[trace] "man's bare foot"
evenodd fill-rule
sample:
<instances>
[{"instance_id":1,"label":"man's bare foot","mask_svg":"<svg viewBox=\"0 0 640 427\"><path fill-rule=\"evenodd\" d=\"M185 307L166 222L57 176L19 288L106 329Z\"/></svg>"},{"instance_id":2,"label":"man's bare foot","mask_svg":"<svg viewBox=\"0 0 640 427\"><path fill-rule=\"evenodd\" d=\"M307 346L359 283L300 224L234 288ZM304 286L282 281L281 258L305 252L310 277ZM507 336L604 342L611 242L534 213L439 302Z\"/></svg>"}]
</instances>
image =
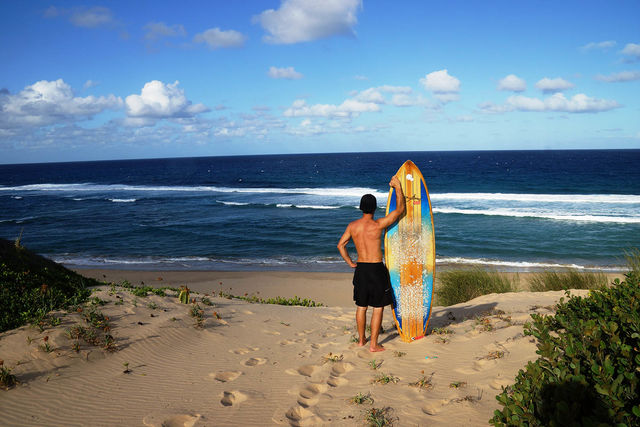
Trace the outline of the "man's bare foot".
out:
<instances>
[{"instance_id":1,"label":"man's bare foot","mask_svg":"<svg viewBox=\"0 0 640 427\"><path fill-rule=\"evenodd\" d=\"M360 340L358 343L358 346L363 347L361 346L365 346L368 341L369 340L365 338L364 340Z\"/></svg>"},{"instance_id":2,"label":"man's bare foot","mask_svg":"<svg viewBox=\"0 0 640 427\"><path fill-rule=\"evenodd\" d=\"M374 347L370 347L370 352L379 352L387 350L381 345L377 345Z\"/></svg>"}]
</instances>

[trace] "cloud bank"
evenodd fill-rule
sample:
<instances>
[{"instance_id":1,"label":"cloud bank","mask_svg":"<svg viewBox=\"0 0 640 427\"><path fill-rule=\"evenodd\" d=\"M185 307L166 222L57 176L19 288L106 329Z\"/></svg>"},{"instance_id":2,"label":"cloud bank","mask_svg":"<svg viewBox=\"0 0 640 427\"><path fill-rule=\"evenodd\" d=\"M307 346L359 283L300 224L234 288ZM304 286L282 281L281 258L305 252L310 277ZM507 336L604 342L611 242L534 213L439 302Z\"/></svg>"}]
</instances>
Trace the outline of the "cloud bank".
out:
<instances>
[{"instance_id":1,"label":"cloud bank","mask_svg":"<svg viewBox=\"0 0 640 427\"><path fill-rule=\"evenodd\" d=\"M269 9L254 17L253 21L260 24L268 34L263 37L264 42L275 44L290 44L310 41L335 36L347 36L355 34L353 28L357 22L357 13L362 7L361 0L326 0L322 1L310 0L283 0L278 10Z\"/></svg>"}]
</instances>

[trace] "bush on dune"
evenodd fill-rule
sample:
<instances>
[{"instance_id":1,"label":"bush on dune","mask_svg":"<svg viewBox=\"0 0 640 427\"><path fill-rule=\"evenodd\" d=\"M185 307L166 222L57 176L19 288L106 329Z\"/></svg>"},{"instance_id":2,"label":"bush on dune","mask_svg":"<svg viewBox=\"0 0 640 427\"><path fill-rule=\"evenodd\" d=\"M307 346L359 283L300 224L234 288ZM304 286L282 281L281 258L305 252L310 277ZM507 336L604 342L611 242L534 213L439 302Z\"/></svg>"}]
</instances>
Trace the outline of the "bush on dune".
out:
<instances>
[{"instance_id":1,"label":"bush on dune","mask_svg":"<svg viewBox=\"0 0 640 427\"><path fill-rule=\"evenodd\" d=\"M514 292L517 288L515 280L511 280L506 276L495 271L488 271L480 268L476 268L471 270L452 270L443 272L439 276L439 285L436 291L438 299L438 304L446 306L452 305L467 301L480 296L492 293L499 293Z\"/></svg>"},{"instance_id":2,"label":"bush on dune","mask_svg":"<svg viewBox=\"0 0 640 427\"><path fill-rule=\"evenodd\" d=\"M554 316L532 315L533 323L525 325L525 335L532 335L537 338L537 353L541 356L518 372L514 385L508 387L496 397L504 409L497 410L490 422L496 425L563 426L584 425L637 425L640 418L640 271L631 269L623 283L616 279L612 287L592 291L588 297L570 297L567 301L561 300Z\"/></svg>"},{"instance_id":3,"label":"bush on dune","mask_svg":"<svg viewBox=\"0 0 640 427\"><path fill-rule=\"evenodd\" d=\"M50 311L81 303L89 297L90 292L86 287L100 285L98 281L86 278L50 260L29 251L16 242L0 239L0 332L15 328L45 316Z\"/></svg>"}]
</instances>

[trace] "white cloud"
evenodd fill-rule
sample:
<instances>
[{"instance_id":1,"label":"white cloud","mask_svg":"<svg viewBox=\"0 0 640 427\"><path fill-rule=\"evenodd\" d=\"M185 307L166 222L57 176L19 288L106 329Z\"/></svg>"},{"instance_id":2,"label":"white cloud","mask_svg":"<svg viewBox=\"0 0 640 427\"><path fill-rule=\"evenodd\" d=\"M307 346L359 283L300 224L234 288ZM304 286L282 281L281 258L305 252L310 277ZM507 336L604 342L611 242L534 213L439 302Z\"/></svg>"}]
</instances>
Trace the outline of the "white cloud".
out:
<instances>
[{"instance_id":1,"label":"white cloud","mask_svg":"<svg viewBox=\"0 0 640 427\"><path fill-rule=\"evenodd\" d=\"M283 0L278 10L267 9L252 19L257 22L269 33L262 38L266 42L276 44L290 44L309 41L339 35L353 35L353 28L357 22L356 14L361 8L362 4L361 0L326 0L322 1L310 0Z\"/></svg>"},{"instance_id":2,"label":"white cloud","mask_svg":"<svg viewBox=\"0 0 640 427\"><path fill-rule=\"evenodd\" d=\"M536 83L536 88L537 88L545 93L551 93L560 92L574 87L574 84L568 81L561 78L555 78L551 79L546 77Z\"/></svg>"},{"instance_id":3,"label":"white cloud","mask_svg":"<svg viewBox=\"0 0 640 427\"><path fill-rule=\"evenodd\" d=\"M81 8L76 10L71 13L70 20L71 23L77 26L87 28L95 28L106 25L112 24L114 20L111 10L105 7L97 6L89 8Z\"/></svg>"},{"instance_id":4,"label":"white cloud","mask_svg":"<svg viewBox=\"0 0 640 427\"><path fill-rule=\"evenodd\" d=\"M113 95L97 97L93 96L81 97L75 97L71 87L61 79L53 81L39 81L27 87L17 94L12 95L4 91L0 96L0 125L4 128L27 126L42 126L89 119L95 115L108 109L115 110L122 108L122 99Z\"/></svg>"},{"instance_id":5,"label":"white cloud","mask_svg":"<svg viewBox=\"0 0 640 427\"><path fill-rule=\"evenodd\" d=\"M501 113L513 111L536 112L554 112L577 113L594 113L608 111L620 107L620 104L614 100L592 98L584 94L579 94L567 99L563 93L556 93L551 96L543 99L515 95L508 98L504 105L497 105L489 102L478 105L483 112L492 113Z\"/></svg>"},{"instance_id":6,"label":"white cloud","mask_svg":"<svg viewBox=\"0 0 640 427\"><path fill-rule=\"evenodd\" d=\"M268 76L275 79L300 79L304 76L293 68L294 67L279 68L271 66L268 72Z\"/></svg>"},{"instance_id":7,"label":"white cloud","mask_svg":"<svg viewBox=\"0 0 640 427\"><path fill-rule=\"evenodd\" d=\"M393 94L391 105L402 106L414 105L415 100L410 100L410 96L412 92L411 88L407 86L401 86L383 85L381 86L369 88L359 92L355 92L351 93L352 97L357 100L362 102L380 104L387 104L387 101L383 93L388 93Z\"/></svg>"},{"instance_id":8,"label":"white cloud","mask_svg":"<svg viewBox=\"0 0 640 427\"><path fill-rule=\"evenodd\" d=\"M172 84L166 84L156 79L145 84L141 91L140 95L128 95L125 100L127 116L126 124L137 126L151 125L160 119L173 119L193 117L198 114L209 111L209 108L202 104L194 104L185 97L184 90L178 87L179 83L177 80Z\"/></svg>"},{"instance_id":9,"label":"white cloud","mask_svg":"<svg viewBox=\"0 0 640 427\"><path fill-rule=\"evenodd\" d=\"M54 6L51 6L43 12L44 17L49 18L55 18L63 16L67 17L72 24L79 27L88 28L96 28L116 24L112 11L106 7L98 6L90 7L58 8Z\"/></svg>"},{"instance_id":10,"label":"white cloud","mask_svg":"<svg viewBox=\"0 0 640 427\"><path fill-rule=\"evenodd\" d=\"M234 30L221 30L218 28L212 28L198 34L194 38L194 42L199 43L206 43L210 49L227 48L238 48L243 46L246 39L246 36L239 32Z\"/></svg>"},{"instance_id":11,"label":"white cloud","mask_svg":"<svg viewBox=\"0 0 640 427\"><path fill-rule=\"evenodd\" d=\"M164 37L176 37L180 36L182 37L186 36L186 31L182 25L178 24L169 26L163 22L150 22L142 28L146 31L144 38L148 40L154 41Z\"/></svg>"},{"instance_id":12,"label":"white cloud","mask_svg":"<svg viewBox=\"0 0 640 427\"><path fill-rule=\"evenodd\" d=\"M640 80L640 71L621 71L623 72L614 73L608 76L600 75L596 76L596 79L605 82L627 82L631 81Z\"/></svg>"},{"instance_id":13,"label":"white cloud","mask_svg":"<svg viewBox=\"0 0 640 427\"><path fill-rule=\"evenodd\" d=\"M437 99L443 103L459 100L460 81L455 77L449 75L447 69L436 71L427 74L424 78L420 79L420 83L428 90L432 92Z\"/></svg>"},{"instance_id":14,"label":"white cloud","mask_svg":"<svg viewBox=\"0 0 640 427\"><path fill-rule=\"evenodd\" d=\"M502 91L506 91L521 92L526 90L526 84L525 80L520 78L513 74L510 74L498 81L497 89Z\"/></svg>"},{"instance_id":15,"label":"white cloud","mask_svg":"<svg viewBox=\"0 0 640 427\"><path fill-rule=\"evenodd\" d=\"M368 80L368 77L361 75L355 75L354 78L356 80L364 81Z\"/></svg>"},{"instance_id":16,"label":"white cloud","mask_svg":"<svg viewBox=\"0 0 640 427\"><path fill-rule=\"evenodd\" d=\"M94 81L89 79L84 83L83 87L85 90L90 88L95 87L99 85L99 82Z\"/></svg>"},{"instance_id":17,"label":"white cloud","mask_svg":"<svg viewBox=\"0 0 640 427\"><path fill-rule=\"evenodd\" d=\"M581 47L581 50L585 51L600 50L606 50L615 46L616 42L612 40L607 40L609 41L595 42L591 42Z\"/></svg>"},{"instance_id":18,"label":"white cloud","mask_svg":"<svg viewBox=\"0 0 640 427\"><path fill-rule=\"evenodd\" d=\"M629 43L622 49L621 54L628 56L627 61L630 62L634 62L638 60L640 60L640 44L630 43Z\"/></svg>"},{"instance_id":19,"label":"white cloud","mask_svg":"<svg viewBox=\"0 0 640 427\"><path fill-rule=\"evenodd\" d=\"M347 118L356 117L365 112L377 112L382 109L377 103L361 101L356 99L351 98L346 100L341 105L329 104L320 104L308 105L305 100L300 99L293 102L293 104L283 113L285 117L319 117L342 118Z\"/></svg>"}]
</instances>

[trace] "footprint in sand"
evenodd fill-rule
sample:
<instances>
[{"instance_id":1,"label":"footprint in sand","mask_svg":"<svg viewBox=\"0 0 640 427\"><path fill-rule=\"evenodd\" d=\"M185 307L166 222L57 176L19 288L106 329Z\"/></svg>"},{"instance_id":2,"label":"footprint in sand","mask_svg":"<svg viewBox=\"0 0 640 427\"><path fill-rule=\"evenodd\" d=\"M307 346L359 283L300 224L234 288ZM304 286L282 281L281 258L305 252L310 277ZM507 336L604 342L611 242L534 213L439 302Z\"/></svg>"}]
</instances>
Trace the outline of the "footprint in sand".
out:
<instances>
[{"instance_id":1,"label":"footprint in sand","mask_svg":"<svg viewBox=\"0 0 640 427\"><path fill-rule=\"evenodd\" d=\"M252 315L255 313L249 310L243 310L244 315L245 314Z\"/></svg>"},{"instance_id":2,"label":"footprint in sand","mask_svg":"<svg viewBox=\"0 0 640 427\"><path fill-rule=\"evenodd\" d=\"M285 371L287 373L292 375L296 375L298 374L304 376L310 377L321 368L320 367L319 365L304 365L296 369L289 369Z\"/></svg>"},{"instance_id":3,"label":"footprint in sand","mask_svg":"<svg viewBox=\"0 0 640 427\"><path fill-rule=\"evenodd\" d=\"M293 407L285 414L291 425L296 426L318 425L326 423L324 419L318 416L308 409L300 406Z\"/></svg>"},{"instance_id":4,"label":"footprint in sand","mask_svg":"<svg viewBox=\"0 0 640 427\"><path fill-rule=\"evenodd\" d=\"M284 340L279 341L279 343L281 346L285 346L289 345L294 344L294 341L293 341L286 339Z\"/></svg>"},{"instance_id":5,"label":"footprint in sand","mask_svg":"<svg viewBox=\"0 0 640 427\"><path fill-rule=\"evenodd\" d=\"M240 355L249 353L250 352L259 350L259 348L257 347L247 347L245 348L241 348L233 349L229 350L229 352Z\"/></svg>"},{"instance_id":6,"label":"footprint in sand","mask_svg":"<svg viewBox=\"0 0 640 427\"><path fill-rule=\"evenodd\" d=\"M328 386L324 384L310 384L305 387L301 390L299 394L298 403L303 407L307 408L314 405L318 402L319 398L319 394L323 393L327 390Z\"/></svg>"},{"instance_id":7,"label":"footprint in sand","mask_svg":"<svg viewBox=\"0 0 640 427\"><path fill-rule=\"evenodd\" d=\"M242 402L247 400L248 396L239 391L224 391L221 396L222 396L220 403L224 406L233 406L237 405Z\"/></svg>"},{"instance_id":8,"label":"footprint in sand","mask_svg":"<svg viewBox=\"0 0 640 427\"><path fill-rule=\"evenodd\" d=\"M449 401L444 399L440 399L442 400L435 401L431 401L426 404L422 407L422 410L425 414L430 415L435 415L440 412L445 404L449 403Z\"/></svg>"},{"instance_id":9,"label":"footprint in sand","mask_svg":"<svg viewBox=\"0 0 640 427\"><path fill-rule=\"evenodd\" d=\"M228 382L233 381L243 374L243 372L241 371L220 371L222 372L210 373L209 376L214 378L216 380L222 382Z\"/></svg>"},{"instance_id":10,"label":"footprint in sand","mask_svg":"<svg viewBox=\"0 0 640 427\"><path fill-rule=\"evenodd\" d=\"M337 387L345 384L349 382L348 380L342 377L342 375L354 369L353 363L346 362L339 362L334 364L331 370L330 376L328 380L327 379L327 384L332 387Z\"/></svg>"},{"instance_id":11,"label":"footprint in sand","mask_svg":"<svg viewBox=\"0 0 640 427\"><path fill-rule=\"evenodd\" d=\"M267 361L267 359L258 357L252 357L242 362L243 365L248 366L256 366L265 364Z\"/></svg>"},{"instance_id":12,"label":"footprint in sand","mask_svg":"<svg viewBox=\"0 0 640 427\"><path fill-rule=\"evenodd\" d=\"M164 416L152 415L148 416L143 419L143 425L150 427L193 427L196 423L202 416L198 414L194 415L184 414L173 414Z\"/></svg>"},{"instance_id":13,"label":"footprint in sand","mask_svg":"<svg viewBox=\"0 0 640 427\"><path fill-rule=\"evenodd\" d=\"M316 350L324 347L330 344L331 343L327 342L325 343L317 343L311 344L311 348L316 349Z\"/></svg>"},{"instance_id":14,"label":"footprint in sand","mask_svg":"<svg viewBox=\"0 0 640 427\"><path fill-rule=\"evenodd\" d=\"M263 330L262 332L269 335L280 335L281 333L277 331Z\"/></svg>"}]
</instances>

